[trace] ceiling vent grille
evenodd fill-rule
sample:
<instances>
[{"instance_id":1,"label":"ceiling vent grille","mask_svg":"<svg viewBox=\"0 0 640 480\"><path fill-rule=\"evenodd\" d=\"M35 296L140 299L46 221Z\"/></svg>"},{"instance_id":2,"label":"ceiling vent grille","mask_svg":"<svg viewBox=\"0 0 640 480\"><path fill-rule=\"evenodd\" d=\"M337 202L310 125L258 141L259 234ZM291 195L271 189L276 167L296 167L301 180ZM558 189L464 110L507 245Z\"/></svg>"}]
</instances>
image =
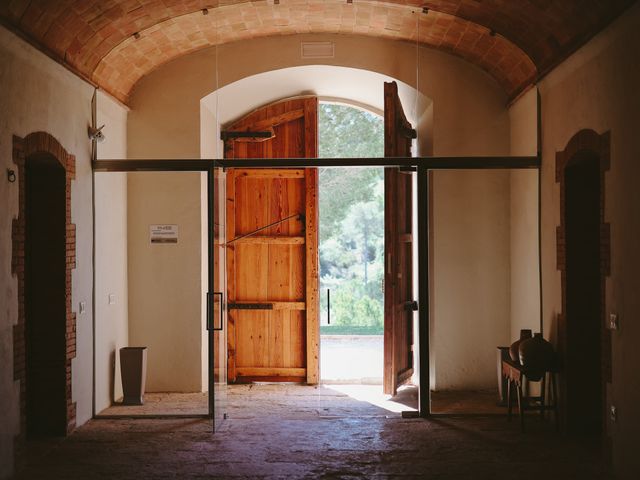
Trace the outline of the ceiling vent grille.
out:
<instances>
[{"instance_id":1,"label":"ceiling vent grille","mask_svg":"<svg viewBox=\"0 0 640 480\"><path fill-rule=\"evenodd\" d=\"M301 42L301 57L304 59L333 58L334 58L335 54L335 44L332 42Z\"/></svg>"}]
</instances>

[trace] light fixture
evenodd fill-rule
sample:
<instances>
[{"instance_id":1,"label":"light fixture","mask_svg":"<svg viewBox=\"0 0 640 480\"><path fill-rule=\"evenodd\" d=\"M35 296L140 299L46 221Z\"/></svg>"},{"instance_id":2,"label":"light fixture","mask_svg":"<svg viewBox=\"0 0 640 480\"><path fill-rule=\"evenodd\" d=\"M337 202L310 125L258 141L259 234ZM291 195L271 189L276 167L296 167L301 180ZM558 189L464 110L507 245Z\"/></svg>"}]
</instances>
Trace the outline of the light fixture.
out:
<instances>
[{"instance_id":1,"label":"light fixture","mask_svg":"<svg viewBox=\"0 0 640 480\"><path fill-rule=\"evenodd\" d=\"M88 135L90 140L95 141L100 143L104 141L106 137L103 135L102 131L105 126L105 125L100 126L102 127L96 128L95 128L91 126L88 127Z\"/></svg>"}]
</instances>

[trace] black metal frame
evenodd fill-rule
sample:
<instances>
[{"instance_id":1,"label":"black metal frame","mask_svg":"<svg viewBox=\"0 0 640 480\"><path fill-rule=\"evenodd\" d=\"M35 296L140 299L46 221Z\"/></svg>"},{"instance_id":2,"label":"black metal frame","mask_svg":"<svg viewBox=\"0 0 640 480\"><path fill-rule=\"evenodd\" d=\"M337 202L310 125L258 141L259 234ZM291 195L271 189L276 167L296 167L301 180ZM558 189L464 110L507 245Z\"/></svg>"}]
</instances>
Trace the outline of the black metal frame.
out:
<instances>
[{"instance_id":1,"label":"black metal frame","mask_svg":"<svg viewBox=\"0 0 640 480\"><path fill-rule=\"evenodd\" d=\"M535 169L540 171L541 163L541 155L535 156L486 156L422 157L366 158L345 158L249 159L234 160L224 159L191 159L177 160L173 159L155 160L98 160L93 163L93 172L177 171L175 172L194 171L207 172L209 189L208 197L209 203L208 221L210 232L213 228L213 168L302 168L325 167L397 167L404 170L416 168L418 177L417 202L418 237L423 248L418 248L418 303L421 307L418 311L419 385L419 416L424 417L436 416L431 411L430 387L429 308L429 201L428 172L433 170L508 169ZM214 419L213 376L209 374L209 418ZM213 285L213 268L210 264L208 279L210 289ZM208 242L210 263L213 262L213 242ZM209 366L213 360L213 351L209 348ZM213 332L209 330L209 343L213 344ZM437 414L437 416L449 416L446 414Z\"/></svg>"},{"instance_id":2,"label":"black metal frame","mask_svg":"<svg viewBox=\"0 0 640 480\"><path fill-rule=\"evenodd\" d=\"M168 171L207 171L211 168L219 167L256 168L300 168L323 167L398 167L403 168L407 167L422 168L427 170L484 169L537 169L540 164L539 156L462 156L444 157L345 158L317 158L313 159L297 158L273 159L190 159L179 160L171 159L111 160L98 160L93 163L94 172Z\"/></svg>"}]
</instances>

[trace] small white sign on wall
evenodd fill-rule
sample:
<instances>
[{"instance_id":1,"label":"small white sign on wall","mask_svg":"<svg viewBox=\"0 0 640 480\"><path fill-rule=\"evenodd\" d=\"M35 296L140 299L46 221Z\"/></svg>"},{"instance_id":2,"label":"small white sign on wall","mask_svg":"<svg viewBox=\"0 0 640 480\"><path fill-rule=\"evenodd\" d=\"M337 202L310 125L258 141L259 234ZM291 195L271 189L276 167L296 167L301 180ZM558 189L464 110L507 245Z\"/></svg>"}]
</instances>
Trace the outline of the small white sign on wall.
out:
<instances>
[{"instance_id":1,"label":"small white sign on wall","mask_svg":"<svg viewBox=\"0 0 640 480\"><path fill-rule=\"evenodd\" d=\"M178 244L178 225L162 224L156 225L150 225L150 244Z\"/></svg>"}]
</instances>

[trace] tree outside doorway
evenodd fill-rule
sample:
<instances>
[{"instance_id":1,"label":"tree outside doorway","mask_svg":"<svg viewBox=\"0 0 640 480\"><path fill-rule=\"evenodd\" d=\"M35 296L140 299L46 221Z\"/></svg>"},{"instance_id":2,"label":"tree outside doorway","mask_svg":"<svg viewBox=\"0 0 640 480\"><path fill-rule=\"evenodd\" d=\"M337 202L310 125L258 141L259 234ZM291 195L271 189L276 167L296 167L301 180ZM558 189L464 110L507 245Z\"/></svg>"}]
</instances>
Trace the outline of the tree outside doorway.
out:
<instances>
[{"instance_id":1,"label":"tree outside doorway","mask_svg":"<svg viewBox=\"0 0 640 480\"><path fill-rule=\"evenodd\" d=\"M320 216L321 334L326 335L383 335L384 298L383 289L384 265L384 168L320 168L319 172ZM382 118L369 112L349 106L334 104L319 104L319 157L324 158L384 157L384 127ZM330 325L328 319L327 290L330 290Z\"/></svg>"}]
</instances>

